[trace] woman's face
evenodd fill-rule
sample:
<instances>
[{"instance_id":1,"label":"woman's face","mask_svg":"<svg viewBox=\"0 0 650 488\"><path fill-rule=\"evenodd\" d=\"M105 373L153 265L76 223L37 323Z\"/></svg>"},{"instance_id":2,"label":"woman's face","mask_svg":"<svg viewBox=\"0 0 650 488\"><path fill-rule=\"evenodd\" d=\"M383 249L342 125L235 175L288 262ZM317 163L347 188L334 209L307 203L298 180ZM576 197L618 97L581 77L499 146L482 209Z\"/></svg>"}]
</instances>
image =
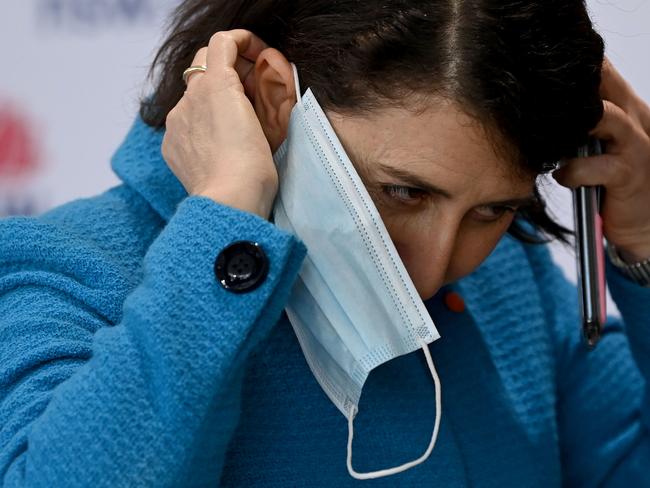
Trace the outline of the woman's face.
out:
<instances>
[{"instance_id":1,"label":"woman's face","mask_svg":"<svg viewBox=\"0 0 650 488\"><path fill-rule=\"evenodd\" d=\"M535 177L517 174L511 163L497 155L482 128L450 101L441 102L425 112L418 114L402 109L393 108L358 117L327 112L328 117L377 207L396 247L422 299L432 297L440 287L470 273L488 256L513 220L515 210L532 198Z\"/></svg>"},{"instance_id":2,"label":"woman's face","mask_svg":"<svg viewBox=\"0 0 650 488\"><path fill-rule=\"evenodd\" d=\"M374 201L397 249L422 299L430 298L442 286L472 272L491 252L512 221L516 209L532 198L535 176L524 176L513 170L513 163L495 153L493 146L479 124L460 110L459 106L445 99L429 104L427 110L418 112L395 108L374 111L369 115L358 116L342 115L326 109L326 114ZM273 152L277 149L286 136L292 109L297 101L291 65L279 51L269 47L259 55L255 67L255 109Z\"/></svg>"}]
</instances>

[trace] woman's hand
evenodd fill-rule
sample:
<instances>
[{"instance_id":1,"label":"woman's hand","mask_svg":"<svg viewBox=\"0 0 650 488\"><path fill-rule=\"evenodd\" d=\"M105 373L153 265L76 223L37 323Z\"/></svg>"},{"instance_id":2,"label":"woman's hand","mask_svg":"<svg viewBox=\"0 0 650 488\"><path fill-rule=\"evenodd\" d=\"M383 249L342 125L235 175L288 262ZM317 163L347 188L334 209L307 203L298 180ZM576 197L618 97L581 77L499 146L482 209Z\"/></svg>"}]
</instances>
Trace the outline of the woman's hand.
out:
<instances>
[{"instance_id":1,"label":"woman's hand","mask_svg":"<svg viewBox=\"0 0 650 488\"><path fill-rule=\"evenodd\" d=\"M567 164L552 174L559 183L568 187L603 185L606 189L602 204L603 232L608 241L616 246L622 258L631 263L650 258L650 107L637 95L606 57L603 67L600 93L604 104L604 116L590 134L606 142L606 153L596 156L568 160Z\"/></svg>"},{"instance_id":2,"label":"woman's hand","mask_svg":"<svg viewBox=\"0 0 650 488\"><path fill-rule=\"evenodd\" d=\"M190 74L186 93L169 113L166 120L166 129L161 148L164 159L190 195L204 195L224 204L257 214L268 220L278 187L278 176L273 161L270 147L251 102L255 97L254 64L261 51L269 46L248 30L219 31L210 38L209 45L198 50L192 65L207 65L207 72Z\"/></svg>"}]
</instances>

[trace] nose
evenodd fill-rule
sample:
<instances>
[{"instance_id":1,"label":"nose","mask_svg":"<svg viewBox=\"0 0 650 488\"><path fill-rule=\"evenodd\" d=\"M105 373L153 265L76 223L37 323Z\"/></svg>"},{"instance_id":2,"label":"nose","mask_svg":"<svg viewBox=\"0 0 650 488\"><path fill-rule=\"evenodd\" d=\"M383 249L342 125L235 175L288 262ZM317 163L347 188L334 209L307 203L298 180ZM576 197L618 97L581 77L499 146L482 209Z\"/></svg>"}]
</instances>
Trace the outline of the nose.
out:
<instances>
[{"instance_id":1,"label":"nose","mask_svg":"<svg viewBox=\"0 0 650 488\"><path fill-rule=\"evenodd\" d=\"M454 250L460 225L460 219L447 218L438 220L422 229L419 237L415 237L419 243L415 251L415 258L409 270L415 285L424 300L434 295L445 282L454 254Z\"/></svg>"},{"instance_id":2,"label":"nose","mask_svg":"<svg viewBox=\"0 0 650 488\"><path fill-rule=\"evenodd\" d=\"M432 235L430 248L429 252L431 256L426 261L430 268L428 273L431 278L435 278L436 283L442 283L452 260L459 226L455 222L434 227L431 232Z\"/></svg>"}]
</instances>

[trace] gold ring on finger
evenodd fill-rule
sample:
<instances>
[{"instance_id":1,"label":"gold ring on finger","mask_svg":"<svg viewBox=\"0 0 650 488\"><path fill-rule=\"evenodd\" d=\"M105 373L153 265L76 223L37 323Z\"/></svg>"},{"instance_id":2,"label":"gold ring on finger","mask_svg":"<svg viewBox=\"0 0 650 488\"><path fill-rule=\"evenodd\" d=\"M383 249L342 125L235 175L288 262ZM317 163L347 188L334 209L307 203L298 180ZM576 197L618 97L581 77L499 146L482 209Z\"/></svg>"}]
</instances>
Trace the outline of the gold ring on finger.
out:
<instances>
[{"instance_id":1,"label":"gold ring on finger","mask_svg":"<svg viewBox=\"0 0 650 488\"><path fill-rule=\"evenodd\" d=\"M198 72L202 72L203 73L207 71L207 66L201 65L195 65L197 66L192 66L188 68L184 71L182 76L184 82L187 86L189 76L194 73Z\"/></svg>"}]
</instances>

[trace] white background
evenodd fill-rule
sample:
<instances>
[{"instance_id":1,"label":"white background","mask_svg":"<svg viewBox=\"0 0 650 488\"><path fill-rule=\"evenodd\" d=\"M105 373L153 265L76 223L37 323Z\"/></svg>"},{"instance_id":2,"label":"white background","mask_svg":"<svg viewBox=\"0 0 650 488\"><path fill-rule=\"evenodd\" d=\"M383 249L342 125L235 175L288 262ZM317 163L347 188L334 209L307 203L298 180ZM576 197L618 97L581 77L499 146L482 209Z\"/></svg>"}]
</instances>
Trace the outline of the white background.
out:
<instances>
[{"instance_id":1,"label":"white background","mask_svg":"<svg viewBox=\"0 0 650 488\"><path fill-rule=\"evenodd\" d=\"M94 195L119 182L110 169L110 157L123 139L137 111L139 97L146 92L145 75L163 33L163 22L176 0L25 0L4 3L0 10L0 65L2 69L0 80L0 110L16 112L29 130L37 155L38 170L20 178L0 177L0 216L18 205L27 204L40 211L76 198ZM588 4L598 30L605 38L607 55L647 102L650 97L650 0L613 0L609 2L590 0ZM572 227L570 193L549 181L547 191L551 206L563 222ZM568 276L575 280L574 257L556 244L552 250Z\"/></svg>"}]
</instances>

